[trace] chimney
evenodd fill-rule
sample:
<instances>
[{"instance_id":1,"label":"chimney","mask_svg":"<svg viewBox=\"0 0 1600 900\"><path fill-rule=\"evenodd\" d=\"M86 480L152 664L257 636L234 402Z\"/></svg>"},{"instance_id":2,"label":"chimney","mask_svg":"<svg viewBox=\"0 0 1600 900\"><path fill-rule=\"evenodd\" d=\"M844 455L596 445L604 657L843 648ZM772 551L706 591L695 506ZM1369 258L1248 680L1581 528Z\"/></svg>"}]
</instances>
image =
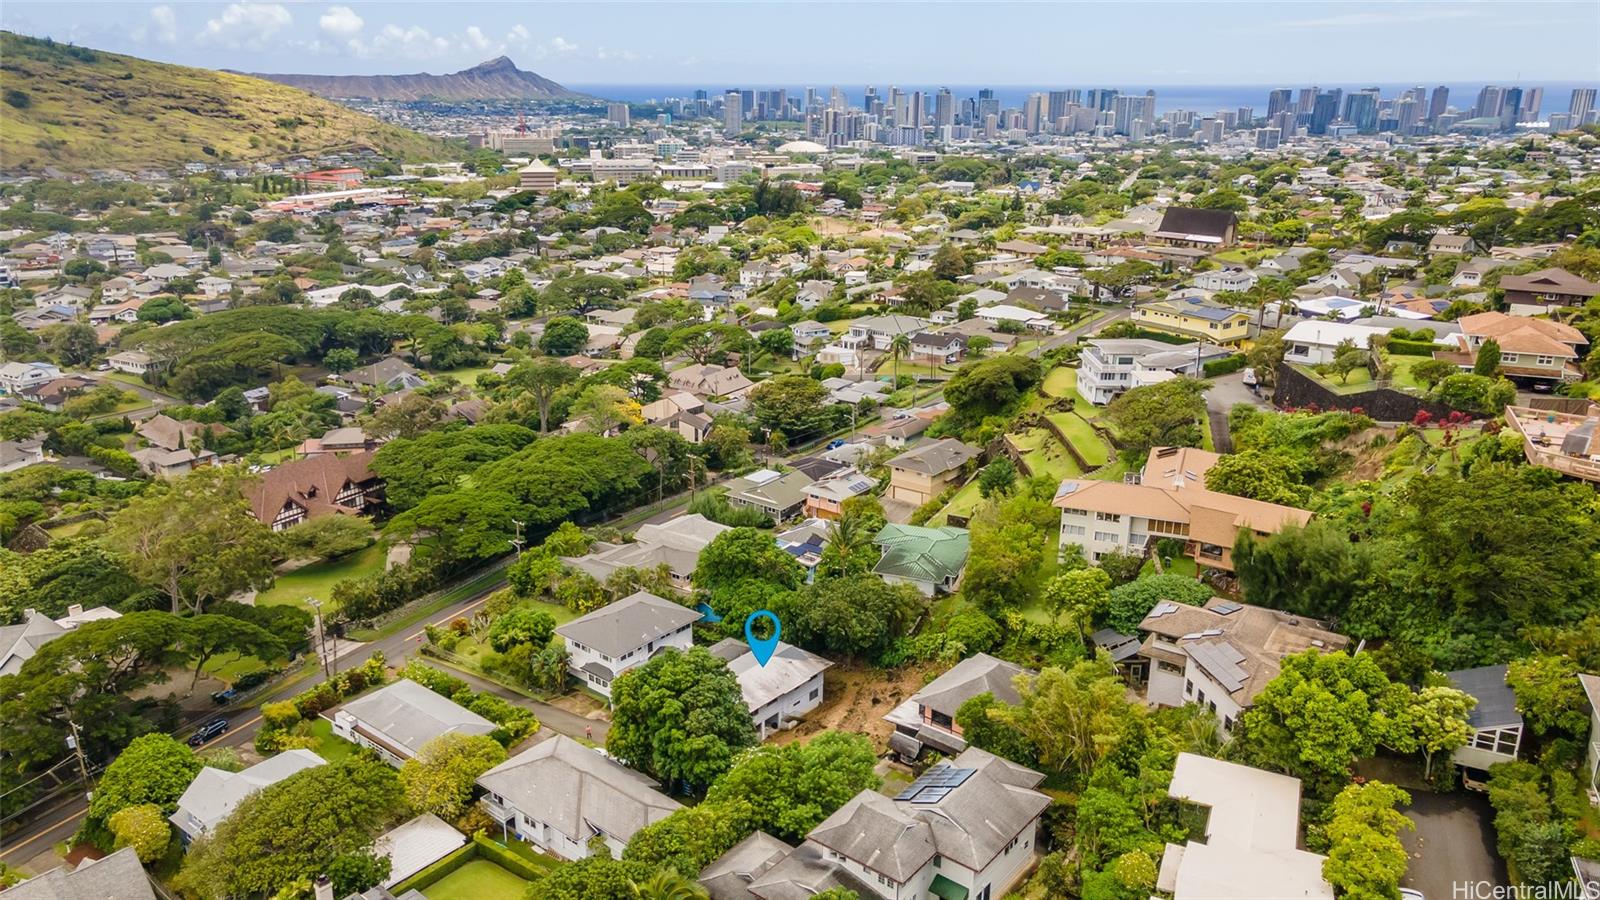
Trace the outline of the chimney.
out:
<instances>
[{"instance_id":1,"label":"chimney","mask_svg":"<svg viewBox=\"0 0 1600 900\"><path fill-rule=\"evenodd\" d=\"M23 618L25 622L30 621L38 615L37 611L32 608L25 608L23 611Z\"/></svg>"},{"instance_id":2,"label":"chimney","mask_svg":"<svg viewBox=\"0 0 1600 900\"><path fill-rule=\"evenodd\" d=\"M314 886L314 896L315 900L334 900L334 891L330 879L325 875L320 875L316 880Z\"/></svg>"},{"instance_id":3,"label":"chimney","mask_svg":"<svg viewBox=\"0 0 1600 900\"><path fill-rule=\"evenodd\" d=\"M70 604L67 609L68 617L76 617L81 616L83 612L83 608L81 604Z\"/></svg>"}]
</instances>

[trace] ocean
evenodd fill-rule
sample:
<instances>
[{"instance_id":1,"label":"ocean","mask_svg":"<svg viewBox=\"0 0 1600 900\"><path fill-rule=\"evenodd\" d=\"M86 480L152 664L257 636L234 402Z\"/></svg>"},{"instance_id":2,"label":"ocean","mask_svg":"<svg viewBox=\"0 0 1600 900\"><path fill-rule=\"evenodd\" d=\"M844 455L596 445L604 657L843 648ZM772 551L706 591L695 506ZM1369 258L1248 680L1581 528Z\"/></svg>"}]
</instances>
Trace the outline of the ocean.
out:
<instances>
[{"instance_id":1,"label":"ocean","mask_svg":"<svg viewBox=\"0 0 1600 900\"><path fill-rule=\"evenodd\" d=\"M1148 89L1155 90L1157 114L1177 109L1206 113L1222 110L1234 111L1242 106L1252 107L1257 115L1265 115L1270 91L1286 86L1297 94L1302 85L1186 85L1129 86L1106 85L1127 93L1142 94ZM714 86L685 84L566 84L571 89L607 99L643 103L671 98L692 98L696 90L704 90L713 97L728 90L772 90L786 87L790 97L803 97L806 85L752 84ZM896 84L903 92L922 91L931 110L931 96L943 87L949 87L958 104L967 97L976 97L981 87L993 89L1003 108L1020 108L1031 93L1074 88L1087 92L1089 85L1062 85L1038 86L1015 85L911 84ZM1519 84L1525 91L1536 86L1545 88L1540 117L1568 110L1571 93L1574 88L1596 86L1577 82L1525 80ZM1318 86L1323 90L1342 88L1346 94L1369 87L1378 86L1384 99L1395 98L1418 83L1325 83ZM1473 105L1485 83L1448 83L1450 103L1461 110ZM839 84L852 107L863 105L864 86L859 84ZM826 98L832 84L819 81L810 85ZM881 97L888 94L889 82L875 84ZM1435 84L1425 84L1430 96Z\"/></svg>"}]
</instances>

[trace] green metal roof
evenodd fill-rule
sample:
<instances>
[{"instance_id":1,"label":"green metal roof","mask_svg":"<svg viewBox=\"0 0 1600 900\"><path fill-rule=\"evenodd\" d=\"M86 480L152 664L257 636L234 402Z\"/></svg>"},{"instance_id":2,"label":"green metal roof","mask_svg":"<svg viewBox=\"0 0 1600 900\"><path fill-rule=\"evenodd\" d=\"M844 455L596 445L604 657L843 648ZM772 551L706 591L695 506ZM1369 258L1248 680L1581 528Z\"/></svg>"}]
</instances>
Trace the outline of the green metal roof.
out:
<instances>
[{"instance_id":1,"label":"green metal roof","mask_svg":"<svg viewBox=\"0 0 1600 900\"><path fill-rule=\"evenodd\" d=\"M965 563L969 550L969 535L966 529L949 526L935 528L889 523L879 533L873 540L884 552L873 572L929 583L937 583L958 576Z\"/></svg>"},{"instance_id":2,"label":"green metal roof","mask_svg":"<svg viewBox=\"0 0 1600 900\"><path fill-rule=\"evenodd\" d=\"M966 900L969 894L968 888L961 886L942 874L937 874L929 886L929 893L944 900Z\"/></svg>"}]
</instances>

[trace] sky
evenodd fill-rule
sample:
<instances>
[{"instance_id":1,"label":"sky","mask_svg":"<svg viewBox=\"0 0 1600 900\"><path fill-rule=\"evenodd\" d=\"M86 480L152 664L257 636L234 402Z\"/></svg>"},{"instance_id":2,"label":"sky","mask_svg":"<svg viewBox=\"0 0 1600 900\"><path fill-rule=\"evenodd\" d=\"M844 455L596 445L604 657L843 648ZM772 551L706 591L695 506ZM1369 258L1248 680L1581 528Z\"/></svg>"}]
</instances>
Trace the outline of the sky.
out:
<instances>
[{"instance_id":1,"label":"sky","mask_svg":"<svg viewBox=\"0 0 1600 900\"><path fill-rule=\"evenodd\" d=\"M502 54L526 69L564 83L705 85L921 83L1092 86L1456 82L1600 82L1600 3L1595 0L1516 0L1512 2L1331 2L1327 0L1270 0L1266 2L985 2L918 0L914 2L587 0L580 2L187 2L183 0L106 2L7 0L0 4L0 28L168 62L267 73L374 74L457 71Z\"/></svg>"}]
</instances>

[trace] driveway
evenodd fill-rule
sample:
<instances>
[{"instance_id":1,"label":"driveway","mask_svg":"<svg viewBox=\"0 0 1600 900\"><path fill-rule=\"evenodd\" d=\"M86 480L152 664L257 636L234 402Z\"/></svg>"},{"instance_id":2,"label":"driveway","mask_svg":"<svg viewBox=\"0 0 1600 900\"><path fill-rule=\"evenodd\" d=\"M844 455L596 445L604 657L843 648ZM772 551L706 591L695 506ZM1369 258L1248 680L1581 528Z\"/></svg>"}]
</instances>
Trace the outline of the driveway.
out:
<instances>
[{"instance_id":1,"label":"driveway","mask_svg":"<svg viewBox=\"0 0 1600 900\"><path fill-rule=\"evenodd\" d=\"M1272 407L1265 396L1253 393L1245 386L1243 380L1243 370L1207 380L1205 398L1215 449L1220 453L1232 452L1232 442L1228 430L1227 419L1229 411L1236 405L1245 404L1268 410Z\"/></svg>"},{"instance_id":2,"label":"driveway","mask_svg":"<svg viewBox=\"0 0 1600 900\"><path fill-rule=\"evenodd\" d=\"M1411 859L1408 873L1400 884L1421 891L1428 900L1446 900L1463 894L1457 893L1456 886L1478 882L1500 885L1509 884L1506 868L1496 851L1491 809L1484 794L1464 791L1441 795L1414 789L1411 793L1413 803L1405 813L1416 825L1415 832L1402 832L1401 839Z\"/></svg>"}]
</instances>

